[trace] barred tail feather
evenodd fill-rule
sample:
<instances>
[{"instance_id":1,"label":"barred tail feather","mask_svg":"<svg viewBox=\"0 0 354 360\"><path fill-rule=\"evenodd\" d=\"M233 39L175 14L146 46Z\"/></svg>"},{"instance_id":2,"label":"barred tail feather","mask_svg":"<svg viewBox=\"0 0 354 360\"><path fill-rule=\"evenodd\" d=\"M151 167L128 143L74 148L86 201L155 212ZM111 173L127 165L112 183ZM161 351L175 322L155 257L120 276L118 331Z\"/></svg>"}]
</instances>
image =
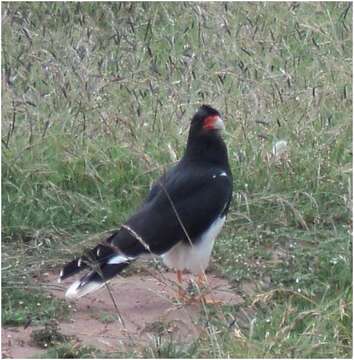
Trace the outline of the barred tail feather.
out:
<instances>
[{"instance_id":1,"label":"barred tail feather","mask_svg":"<svg viewBox=\"0 0 354 360\"><path fill-rule=\"evenodd\" d=\"M68 288L64 296L68 299L77 299L99 289L100 288L105 284L103 281L99 282L91 281L87 283L84 285L81 284L81 280L77 280Z\"/></svg>"},{"instance_id":2,"label":"barred tail feather","mask_svg":"<svg viewBox=\"0 0 354 360\"><path fill-rule=\"evenodd\" d=\"M65 265L60 273L59 282L85 269L90 271L78 280L73 283L67 290L65 296L71 299L79 298L100 288L109 280L119 273L141 254L145 251L144 247L134 238L128 238L128 246L131 239L132 245L128 251L128 255L112 242L120 240L116 238L120 233L124 238L119 239L124 242L126 234L117 232L105 240L106 244L101 243L91 250L86 251L85 255L70 262Z\"/></svg>"},{"instance_id":3,"label":"barred tail feather","mask_svg":"<svg viewBox=\"0 0 354 360\"><path fill-rule=\"evenodd\" d=\"M125 262L117 263L107 263L101 266L99 272L92 271L84 275L81 279L74 282L66 291L65 296L70 299L75 299L79 298L99 289L109 280L119 273L126 267L130 264L131 260L125 260Z\"/></svg>"},{"instance_id":4,"label":"barred tail feather","mask_svg":"<svg viewBox=\"0 0 354 360\"><path fill-rule=\"evenodd\" d=\"M113 246L111 245L113 240L117 233L113 233L110 237L106 239L104 243L99 244L92 249L87 251L82 257L77 258L70 262L65 265L61 271L58 281L59 282L78 273L85 269L90 268L90 264L101 263L105 263L111 258L118 254L118 250Z\"/></svg>"}]
</instances>

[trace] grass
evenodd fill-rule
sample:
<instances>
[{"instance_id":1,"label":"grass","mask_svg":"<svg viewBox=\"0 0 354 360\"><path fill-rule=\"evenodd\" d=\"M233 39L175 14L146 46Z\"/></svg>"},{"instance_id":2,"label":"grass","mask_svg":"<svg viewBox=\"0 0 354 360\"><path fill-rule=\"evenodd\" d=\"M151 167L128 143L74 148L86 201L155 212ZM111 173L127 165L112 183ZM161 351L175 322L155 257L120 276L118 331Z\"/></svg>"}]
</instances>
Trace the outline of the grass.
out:
<instances>
[{"instance_id":1,"label":"grass","mask_svg":"<svg viewBox=\"0 0 354 360\"><path fill-rule=\"evenodd\" d=\"M25 287L36 287L32 277L58 268L65 260L101 238L106 231L116 228L132 213L147 192L152 181L182 155L190 117L199 103L210 103L222 111L227 127L226 138L234 177L234 199L225 229L216 243L212 268L232 281L241 290L244 283L256 284L256 295L247 295L244 309L220 309L205 335L186 349L163 338L136 356L247 357L351 357L352 287L351 231L352 181L352 8L349 2L326 3L111 3L4 3L2 7L2 201L3 324L22 324L28 314L23 307L35 312L37 302L45 304L46 318L56 316L58 305L29 294ZM280 159L271 151L279 139L287 141L287 151ZM242 325L230 328L224 317L239 319L244 311L249 317Z\"/></svg>"},{"instance_id":2,"label":"grass","mask_svg":"<svg viewBox=\"0 0 354 360\"><path fill-rule=\"evenodd\" d=\"M59 319L66 318L69 312L68 305L64 302L54 298L37 290L21 289L16 287L10 288L5 287L3 282L2 309L2 326L17 326L33 324L34 325L43 323L54 318Z\"/></svg>"},{"instance_id":3,"label":"grass","mask_svg":"<svg viewBox=\"0 0 354 360\"><path fill-rule=\"evenodd\" d=\"M104 312L102 312L98 314L97 318L103 323L107 324L114 323L116 320L117 322L117 315L114 313Z\"/></svg>"},{"instance_id":4,"label":"grass","mask_svg":"<svg viewBox=\"0 0 354 360\"><path fill-rule=\"evenodd\" d=\"M93 347L87 346L79 346L76 344L68 342L69 343L59 344L49 348L46 352L38 358L51 359L66 359L85 358L89 358L87 359L100 357L103 355Z\"/></svg>"},{"instance_id":5,"label":"grass","mask_svg":"<svg viewBox=\"0 0 354 360\"><path fill-rule=\"evenodd\" d=\"M36 345L41 348L46 348L58 345L58 344L65 343L69 341L71 337L63 335L58 330L58 324L54 321L47 321L43 329L35 330L31 333L31 337L32 343Z\"/></svg>"}]
</instances>

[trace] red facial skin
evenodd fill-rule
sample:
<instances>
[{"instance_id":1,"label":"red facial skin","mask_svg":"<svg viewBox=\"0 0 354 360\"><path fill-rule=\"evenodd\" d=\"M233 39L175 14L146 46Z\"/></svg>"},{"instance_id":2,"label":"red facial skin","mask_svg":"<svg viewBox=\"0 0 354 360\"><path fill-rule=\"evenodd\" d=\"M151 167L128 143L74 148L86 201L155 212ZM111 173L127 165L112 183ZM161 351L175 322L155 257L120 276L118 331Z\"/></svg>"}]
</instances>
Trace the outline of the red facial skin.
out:
<instances>
[{"instance_id":1,"label":"red facial skin","mask_svg":"<svg viewBox=\"0 0 354 360\"><path fill-rule=\"evenodd\" d=\"M213 116L209 116L206 118L205 119L203 123L203 128L206 129L211 130L215 128L215 122L218 120L219 116L215 115L211 115Z\"/></svg>"}]
</instances>

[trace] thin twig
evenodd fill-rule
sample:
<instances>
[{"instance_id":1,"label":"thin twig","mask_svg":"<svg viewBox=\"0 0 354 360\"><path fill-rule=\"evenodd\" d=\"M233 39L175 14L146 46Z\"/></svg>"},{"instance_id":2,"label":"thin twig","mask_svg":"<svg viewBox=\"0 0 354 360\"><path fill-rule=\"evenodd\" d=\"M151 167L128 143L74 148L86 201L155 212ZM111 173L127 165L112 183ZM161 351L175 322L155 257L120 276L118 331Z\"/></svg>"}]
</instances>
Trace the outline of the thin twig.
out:
<instances>
[{"instance_id":1,"label":"thin twig","mask_svg":"<svg viewBox=\"0 0 354 360\"><path fill-rule=\"evenodd\" d=\"M167 197L174 212L178 221L182 228L182 229L186 236L191 246L193 246L193 244L185 227L181 219L173 202L165 187L161 181L160 180L159 184Z\"/></svg>"},{"instance_id":2,"label":"thin twig","mask_svg":"<svg viewBox=\"0 0 354 360\"><path fill-rule=\"evenodd\" d=\"M108 282L104 281L105 286L108 292L113 304L115 309L118 316L117 316L119 321L126 331L126 326L123 317L122 317L116 302L109 285Z\"/></svg>"},{"instance_id":3,"label":"thin twig","mask_svg":"<svg viewBox=\"0 0 354 360\"><path fill-rule=\"evenodd\" d=\"M142 238L142 237L137 234L132 228L127 225L122 225L121 227L125 229L134 237L143 245L145 249L149 251L151 253L150 247L149 246Z\"/></svg>"},{"instance_id":4,"label":"thin twig","mask_svg":"<svg viewBox=\"0 0 354 360\"><path fill-rule=\"evenodd\" d=\"M12 108L13 112L12 113L12 120L10 128L7 135L6 144L6 148L9 148L9 142L12 135L14 131L16 119L16 109L15 102L16 101L12 100Z\"/></svg>"},{"instance_id":5,"label":"thin twig","mask_svg":"<svg viewBox=\"0 0 354 360\"><path fill-rule=\"evenodd\" d=\"M168 192L163 183L160 180L159 184L163 190L169 201L172 208L179 223L189 242L192 248L194 245L183 223L173 202L173 201L168 193ZM207 279L206 276L204 269L203 271L201 271L205 279ZM199 286L198 289L199 291Z\"/></svg>"}]
</instances>

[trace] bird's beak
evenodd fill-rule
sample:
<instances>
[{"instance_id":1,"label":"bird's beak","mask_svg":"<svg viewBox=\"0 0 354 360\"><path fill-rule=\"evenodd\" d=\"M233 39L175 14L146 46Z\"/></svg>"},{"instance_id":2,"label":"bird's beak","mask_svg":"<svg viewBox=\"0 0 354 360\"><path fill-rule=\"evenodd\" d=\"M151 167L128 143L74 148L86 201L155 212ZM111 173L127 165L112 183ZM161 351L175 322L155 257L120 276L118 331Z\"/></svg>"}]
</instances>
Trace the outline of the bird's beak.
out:
<instances>
[{"instance_id":1,"label":"bird's beak","mask_svg":"<svg viewBox=\"0 0 354 360\"><path fill-rule=\"evenodd\" d=\"M224 121L219 117L217 117L213 125L213 128L216 130L225 130L225 128Z\"/></svg>"},{"instance_id":2,"label":"bird's beak","mask_svg":"<svg viewBox=\"0 0 354 360\"><path fill-rule=\"evenodd\" d=\"M207 118L204 123L204 128L210 130L224 130L225 128L225 126L223 120L218 116L211 116Z\"/></svg>"}]
</instances>

